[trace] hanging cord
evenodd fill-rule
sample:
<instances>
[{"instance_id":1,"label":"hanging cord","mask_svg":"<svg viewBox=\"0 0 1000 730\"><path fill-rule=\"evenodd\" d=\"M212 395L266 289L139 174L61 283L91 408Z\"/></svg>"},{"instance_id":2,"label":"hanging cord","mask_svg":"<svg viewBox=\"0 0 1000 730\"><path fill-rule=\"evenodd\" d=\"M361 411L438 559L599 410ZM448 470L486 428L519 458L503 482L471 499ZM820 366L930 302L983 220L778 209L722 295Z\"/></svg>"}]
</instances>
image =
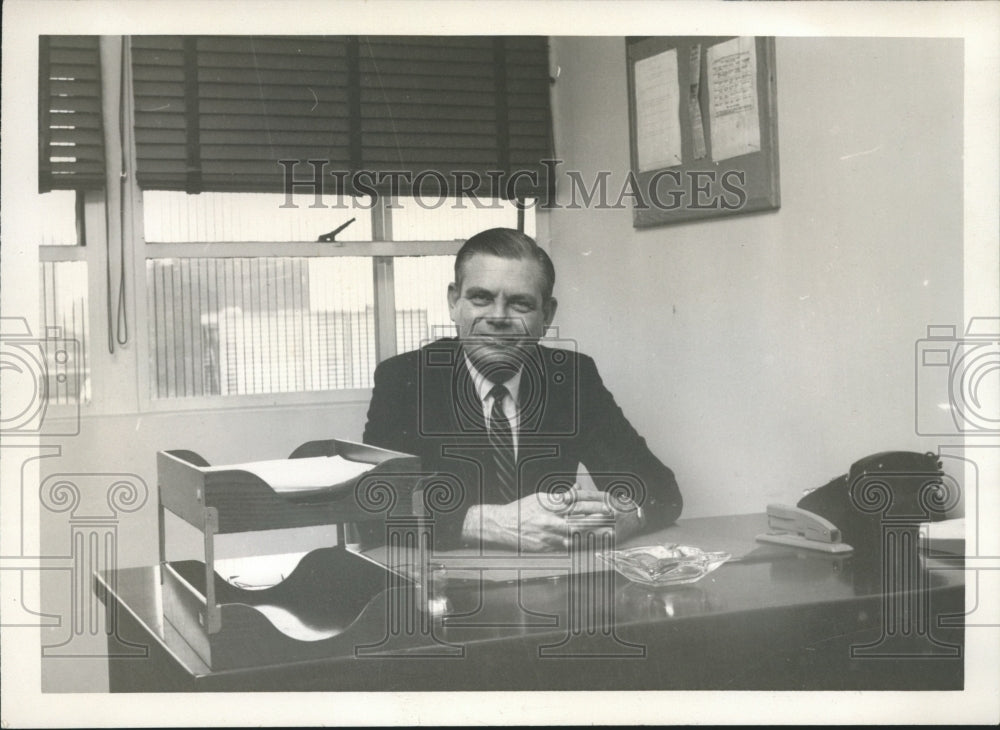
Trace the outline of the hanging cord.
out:
<instances>
[{"instance_id":1,"label":"hanging cord","mask_svg":"<svg viewBox=\"0 0 1000 730\"><path fill-rule=\"evenodd\" d=\"M109 197L110 189L109 182L105 174L104 224L105 223L104 239L106 250L106 283L106 328L108 339L107 345L109 354L114 354L115 350L114 316L113 312L111 247L110 234L110 201ZM99 66L99 73L103 73L102 62ZM104 84L100 84L102 91Z\"/></svg>"},{"instance_id":2,"label":"hanging cord","mask_svg":"<svg viewBox=\"0 0 1000 730\"><path fill-rule=\"evenodd\" d=\"M115 344L114 319L112 299L112 287L111 283L112 279L111 244L109 236L110 232L110 217L108 201L105 200L104 212L105 224L105 239L107 251L106 262L106 306L108 345L108 350L110 354L114 354L115 350Z\"/></svg>"},{"instance_id":3,"label":"hanging cord","mask_svg":"<svg viewBox=\"0 0 1000 730\"><path fill-rule=\"evenodd\" d=\"M110 239L110 185L105 184L106 196L104 208L106 253L106 307L108 342L108 352L114 355L116 343L123 346L128 342L128 323L125 305L125 270L126 266L125 255L126 245L124 203L125 183L127 175L126 159L127 147L124 136L125 112L125 80L127 56L126 45L126 38L122 36L119 71L119 116L119 147L121 156L119 179L119 241L120 271L117 289L117 307L114 299L112 281L112 243Z\"/></svg>"},{"instance_id":4,"label":"hanging cord","mask_svg":"<svg viewBox=\"0 0 1000 730\"><path fill-rule=\"evenodd\" d=\"M121 66L119 96L119 129L120 151L119 204L120 260L121 264L118 294L116 326L117 324L116 339L118 344L124 346L129 341L129 329L126 302L126 243L125 224L126 218L124 209L125 193L127 177L127 161L128 147L125 140L126 108L126 72L128 65L128 39L123 35L121 45Z\"/></svg>"}]
</instances>

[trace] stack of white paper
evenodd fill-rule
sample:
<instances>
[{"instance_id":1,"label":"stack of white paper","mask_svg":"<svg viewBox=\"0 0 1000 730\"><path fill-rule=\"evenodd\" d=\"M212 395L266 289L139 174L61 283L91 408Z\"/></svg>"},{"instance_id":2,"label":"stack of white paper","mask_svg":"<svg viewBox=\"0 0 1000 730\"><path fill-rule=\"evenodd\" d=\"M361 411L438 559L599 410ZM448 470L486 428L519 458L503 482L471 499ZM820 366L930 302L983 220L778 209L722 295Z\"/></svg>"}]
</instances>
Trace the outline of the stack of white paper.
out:
<instances>
[{"instance_id":1,"label":"stack of white paper","mask_svg":"<svg viewBox=\"0 0 1000 730\"><path fill-rule=\"evenodd\" d=\"M964 554L965 540L965 517L921 524L921 545L932 552L946 553L958 555Z\"/></svg>"},{"instance_id":2,"label":"stack of white paper","mask_svg":"<svg viewBox=\"0 0 1000 730\"><path fill-rule=\"evenodd\" d=\"M212 467L207 467L204 471L211 472L241 470L249 472L259 477L278 493L292 493L322 489L354 480L374 467L374 464L352 461L338 455L304 458L271 460Z\"/></svg>"}]
</instances>

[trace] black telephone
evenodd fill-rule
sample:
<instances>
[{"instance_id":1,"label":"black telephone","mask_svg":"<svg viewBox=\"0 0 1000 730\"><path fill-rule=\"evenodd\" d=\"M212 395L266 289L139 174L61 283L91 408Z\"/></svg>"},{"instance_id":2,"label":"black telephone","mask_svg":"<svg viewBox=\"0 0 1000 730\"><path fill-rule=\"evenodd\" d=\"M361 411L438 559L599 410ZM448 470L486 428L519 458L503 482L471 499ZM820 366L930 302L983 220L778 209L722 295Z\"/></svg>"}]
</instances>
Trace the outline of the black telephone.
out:
<instances>
[{"instance_id":1,"label":"black telephone","mask_svg":"<svg viewBox=\"0 0 1000 730\"><path fill-rule=\"evenodd\" d=\"M939 460L935 454L901 451L888 451L873 454L854 463L848 472L809 492L793 507L775 504L768 505L767 512L770 532L757 538L760 542L769 542L834 553L856 552L863 554L875 552L882 534L882 521L891 521L898 526L945 519L947 507L959 496L948 492Z\"/></svg>"},{"instance_id":2,"label":"black telephone","mask_svg":"<svg viewBox=\"0 0 1000 730\"><path fill-rule=\"evenodd\" d=\"M849 472L810 492L799 501L797 506L827 519L840 529L842 540L858 550L874 544L882 537L881 523L885 520L916 524L944 519L947 493L939 458L936 454L901 451L888 451L874 454L859 460L852 465Z\"/></svg>"}]
</instances>

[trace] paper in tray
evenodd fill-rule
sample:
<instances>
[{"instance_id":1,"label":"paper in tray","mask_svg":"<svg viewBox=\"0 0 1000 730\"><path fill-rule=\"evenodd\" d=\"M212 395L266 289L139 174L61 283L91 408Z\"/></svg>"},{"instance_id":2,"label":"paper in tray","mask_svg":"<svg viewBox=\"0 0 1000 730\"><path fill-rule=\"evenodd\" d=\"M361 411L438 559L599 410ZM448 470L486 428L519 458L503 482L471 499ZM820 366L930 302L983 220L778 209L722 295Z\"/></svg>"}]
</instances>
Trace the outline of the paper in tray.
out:
<instances>
[{"instance_id":1,"label":"paper in tray","mask_svg":"<svg viewBox=\"0 0 1000 730\"><path fill-rule=\"evenodd\" d=\"M353 481L373 468L375 464L349 460L339 455L289 459L277 459L203 468L205 472L213 472L239 470L251 473L263 480L277 493L294 495L332 487Z\"/></svg>"},{"instance_id":2,"label":"paper in tray","mask_svg":"<svg viewBox=\"0 0 1000 730\"><path fill-rule=\"evenodd\" d=\"M964 517L921 524L919 546L929 553L937 553L955 555L965 555L965 547L966 527Z\"/></svg>"}]
</instances>

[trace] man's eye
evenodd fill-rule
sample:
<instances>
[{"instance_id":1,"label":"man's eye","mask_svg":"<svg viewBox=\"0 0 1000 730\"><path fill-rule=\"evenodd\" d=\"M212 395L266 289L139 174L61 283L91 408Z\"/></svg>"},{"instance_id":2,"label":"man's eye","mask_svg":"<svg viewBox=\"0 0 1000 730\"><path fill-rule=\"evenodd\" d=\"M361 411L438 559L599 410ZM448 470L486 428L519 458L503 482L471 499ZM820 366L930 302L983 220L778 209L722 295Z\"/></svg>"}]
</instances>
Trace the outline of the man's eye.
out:
<instances>
[{"instance_id":1,"label":"man's eye","mask_svg":"<svg viewBox=\"0 0 1000 730\"><path fill-rule=\"evenodd\" d=\"M520 302L516 302L511 305L513 310L520 313L528 313L534 310L534 307L529 303Z\"/></svg>"},{"instance_id":2,"label":"man's eye","mask_svg":"<svg viewBox=\"0 0 1000 730\"><path fill-rule=\"evenodd\" d=\"M469 299L474 305L481 306L489 304L490 300L489 296L483 295L474 295L469 297Z\"/></svg>"}]
</instances>

